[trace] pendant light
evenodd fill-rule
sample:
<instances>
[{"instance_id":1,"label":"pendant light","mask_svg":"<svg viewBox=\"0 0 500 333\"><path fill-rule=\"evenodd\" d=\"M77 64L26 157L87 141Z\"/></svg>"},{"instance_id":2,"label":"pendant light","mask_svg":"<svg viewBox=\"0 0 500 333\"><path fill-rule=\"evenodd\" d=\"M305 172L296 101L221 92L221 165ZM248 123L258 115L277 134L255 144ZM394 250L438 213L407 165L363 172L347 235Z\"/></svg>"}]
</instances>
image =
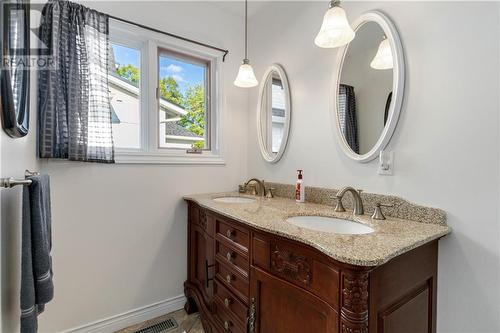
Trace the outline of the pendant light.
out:
<instances>
[{"instance_id":1,"label":"pendant light","mask_svg":"<svg viewBox=\"0 0 500 333\"><path fill-rule=\"evenodd\" d=\"M324 16L322 25L319 32L314 41L317 46L324 48L336 48L347 44L354 39L355 33L349 24L344 9L340 7L340 0L332 0L329 4L329 8Z\"/></svg>"},{"instance_id":2,"label":"pendant light","mask_svg":"<svg viewBox=\"0 0 500 333\"><path fill-rule=\"evenodd\" d=\"M393 60L391 48L390 44L388 40L385 35L383 39L379 45L377 53L370 64L371 68L380 70L391 69L393 68Z\"/></svg>"},{"instance_id":3,"label":"pendant light","mask_svg":"<svg viewBox=\"0 0 500 333\"><path fill-rule=\"evenodd\" d=\"M244 88L248 88L257 86L258 82L255 76L253 69L250 64L250 62L247 56L248 41L247 36L247 29L248 21L247 14L248 0L245 0L245 57L243 60L242 64L239 69L237 76L234 82L234 85Z\"/></svg>"}]
</instances>

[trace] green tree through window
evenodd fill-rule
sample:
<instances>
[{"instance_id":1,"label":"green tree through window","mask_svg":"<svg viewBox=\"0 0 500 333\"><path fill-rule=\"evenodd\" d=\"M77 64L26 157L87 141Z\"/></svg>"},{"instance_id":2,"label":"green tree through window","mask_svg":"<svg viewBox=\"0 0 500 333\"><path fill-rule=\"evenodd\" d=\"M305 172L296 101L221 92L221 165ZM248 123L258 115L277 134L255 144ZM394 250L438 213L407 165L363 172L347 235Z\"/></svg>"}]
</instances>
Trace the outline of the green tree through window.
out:
<instances>
[{"instance_id":1,"label":"green tree through window","mask_svg":"<svg viewBox=\"0 0 500 333\"><path fill-rule=\"evenodd\" d=\"M205 100L203 87L200 85L193 86L189 86L186 91L186 94L184 100L184 106L188 113L180 119L180 124L192 132L200 136L204 136L205 122Z\"/></svg>"},{"instance_id":2,"label":"green tree through window","mask_svg":"<svg viewBox=\"0 0 500 333\"><path fill-rule=\"evenodd\" d=\"M130 64L123 66L119 66L116 71L117 74L121 77L127 80L136 84L139 82L140 75L139 73L139 69L131 64Z\"/></svg>"},{"instance_id":3,"label":"green tree through window","mask_svg":"<svg viewBox=\"0 0 500 333\"><path fill-rule=\"evenodd\" d=\"M160 92L162 97L168 101L177 105L183 107L184 102L184 98L182 94L179 89L179 86L176 80L173 77L169 76L160 80Z\"/></svg>"},{"instance_id":4,"label":"green tree through window","mask_svg":"<svg viewBox=\"0 0 500 333\"><path fill-rule=\"evenodd\" d=\"M180 91L178 82L172 76L168 76L161 79L159 83L161 97L166 100L183 108L187 111L187 114L182 116L178 123L192 133L198 136L203 137L205 133L205 92L202 84L192 85L188 85L184 96ZM131 64L127 65L118 67L116 73L123 78L134 83L139 83L139 69ZM193 147L203 149L205 145L204 141L198 141L193 143Z\"/></svg>"},{"instance_id":5,"label":"green tree through window","mask_svg":"<svg viewBox=\"0 0 500 333\"><path fill-rule=\"evenodd\" d=\"M181 125L193 133L199 136L203 137L205 133L205 95L204 90L201 84L196 85L187 87L186 94L184 100L184 108L188 111L186 115L182 116L180 123ZM193 144L193 147L201 149L205 148L205 141L198 141Z\"/></svg>"}]
</instances>

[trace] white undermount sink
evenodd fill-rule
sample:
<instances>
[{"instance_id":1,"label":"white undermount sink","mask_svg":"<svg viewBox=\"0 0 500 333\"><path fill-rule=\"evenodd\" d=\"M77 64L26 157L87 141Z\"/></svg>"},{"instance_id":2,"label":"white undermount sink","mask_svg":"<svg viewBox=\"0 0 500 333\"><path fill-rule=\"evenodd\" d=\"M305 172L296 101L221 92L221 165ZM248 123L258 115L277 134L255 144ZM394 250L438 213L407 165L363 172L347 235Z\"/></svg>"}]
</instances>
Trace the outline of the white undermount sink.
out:
<instances>
[{"instance_id":1,"label":"white undermount sink","mask_svg":"<svg viewBox=\"0 0 500 333\"><path fill-rule=\"evenodd\" d=\"M255 199L246 197L236 196L226 196L222 197L219 197L212 199L217 202L228 203L235 203L239 204L246 203L250 203L255 202Z\"/></svg>"},{"instance_id":2,"label":"white undermount sink","mask_svg":"<svg viewBox=\"0 0 500 333\"><path fill-rule=\"evenodd\" d=\"M295 216L287 219L286 221L294 225L302 228L325 232L343 234L349 234L353 235L358 234L365 234L372 233L374 229L366 225L356 222L348 220L337 218L332 217L312 216Z\"/></svg>"}]
</instances>

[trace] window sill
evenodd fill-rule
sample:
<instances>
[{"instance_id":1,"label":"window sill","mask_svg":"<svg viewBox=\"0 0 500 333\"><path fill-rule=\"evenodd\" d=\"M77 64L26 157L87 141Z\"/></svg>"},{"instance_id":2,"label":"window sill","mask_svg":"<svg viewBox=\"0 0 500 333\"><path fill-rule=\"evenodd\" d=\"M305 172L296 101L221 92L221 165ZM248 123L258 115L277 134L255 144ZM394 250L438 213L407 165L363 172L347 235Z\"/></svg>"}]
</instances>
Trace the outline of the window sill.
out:
<instances>
[{"instance_id":1,"label":"window sill","mask_svg":"<svg viewBox=\"0 0 500 333\"><path fill-rule=\"evenodd\" d=\"M221 155L210 153L195 154L177 153L156 153L134 152L115 152L115 163L120 164L160 164L183 165L225 165L225 161Z\"/></svg>"}]
</instances>

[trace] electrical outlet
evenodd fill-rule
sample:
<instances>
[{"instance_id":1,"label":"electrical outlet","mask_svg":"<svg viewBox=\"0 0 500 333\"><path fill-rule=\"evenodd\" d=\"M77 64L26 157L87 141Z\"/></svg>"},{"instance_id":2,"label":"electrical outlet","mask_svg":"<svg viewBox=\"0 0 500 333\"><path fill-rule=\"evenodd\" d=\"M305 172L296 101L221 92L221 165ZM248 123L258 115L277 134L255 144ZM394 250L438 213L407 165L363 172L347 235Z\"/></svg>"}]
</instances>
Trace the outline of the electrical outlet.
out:
<instances>
[{"instance_id":1,"label":"electrical outlet","mask_svg":"<svg viewBox=\"0 0 500 333\"><path fill-rule=\"evenodd\" d=\"M379 157L379 161L378 174L381 175L393 175L394 165L394 151L381 151Z\"/></svg>"}]
</instances>

